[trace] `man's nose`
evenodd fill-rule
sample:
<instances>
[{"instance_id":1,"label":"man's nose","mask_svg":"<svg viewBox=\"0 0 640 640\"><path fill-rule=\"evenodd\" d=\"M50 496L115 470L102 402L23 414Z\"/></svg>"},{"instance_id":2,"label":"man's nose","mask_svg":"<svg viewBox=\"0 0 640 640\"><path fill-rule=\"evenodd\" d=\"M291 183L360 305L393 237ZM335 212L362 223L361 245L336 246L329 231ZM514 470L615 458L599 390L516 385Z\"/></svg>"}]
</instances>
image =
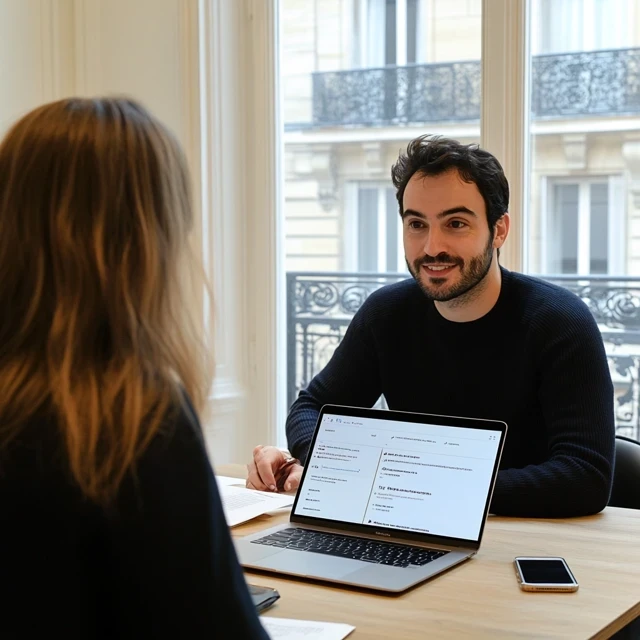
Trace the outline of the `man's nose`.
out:
<instances>
[{"instance_id":1,"label":"man's nose","mask_svg":"<svg viewBox=\"0 0 640 640\"><path fill-rule=\"evenodd\" d=\"M423 247L423 250L426 255L437 257L439 254L447 252L446 241L442 232L436 228L430 228Z\"/></svg>"}]
</instances>

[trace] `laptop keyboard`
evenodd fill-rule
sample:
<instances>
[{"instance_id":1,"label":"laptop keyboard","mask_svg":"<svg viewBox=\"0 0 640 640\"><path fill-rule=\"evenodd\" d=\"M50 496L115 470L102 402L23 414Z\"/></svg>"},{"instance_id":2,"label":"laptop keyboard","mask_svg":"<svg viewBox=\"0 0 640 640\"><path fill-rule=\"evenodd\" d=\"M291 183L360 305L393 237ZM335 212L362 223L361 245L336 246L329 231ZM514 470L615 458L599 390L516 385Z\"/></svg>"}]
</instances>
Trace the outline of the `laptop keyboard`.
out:
<instances>
[{"instance_id":1,"label":"laptop keyboard","mask_svg":"<svg viewBox=\"0 0 640 640\"><path fill-rule=\"evenodd\" d=\"M446 551L433 550L412 546L389 543L331 533L295 528L288 528L252 541L253 543L295 550L299 550L399 567L422 566L445 555Z\"/></svg>"}]
</instances>

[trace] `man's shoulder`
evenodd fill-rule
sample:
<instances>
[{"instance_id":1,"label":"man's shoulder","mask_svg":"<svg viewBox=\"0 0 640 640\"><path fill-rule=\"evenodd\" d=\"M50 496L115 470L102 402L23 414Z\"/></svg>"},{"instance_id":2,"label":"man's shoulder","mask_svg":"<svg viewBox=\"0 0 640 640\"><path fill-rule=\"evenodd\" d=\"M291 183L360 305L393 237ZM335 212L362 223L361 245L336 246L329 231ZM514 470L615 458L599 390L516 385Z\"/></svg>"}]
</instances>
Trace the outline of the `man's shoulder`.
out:
<instances>
[{"instance_id":1,"label":"man's shoulder","mask_svg":"<svg viewBox=\"0 0 640 640\"><path fill-rule=\"evenodd\" d=\"M421 290L413 277L406 278L383 286L375 290L369 295L368 300L380 300L384 301L393 300L400 300L414 297L418 294L421 294Z\"/></svg>"},{"instance_id":2,"label":"man's shoulder","mask_svg":"<svg viewBox=\"0 0 640 640\"><path fill-rule=\"evenodd\" d=\"M383 286L370 293L362 306L362 312L369 320L401 314L405 311L407 307L422 303L423 305L426 300L425 296L416 282L413 278L408 278L397 282Z\"/></svg>"},{"instance_id":3,"label":"man's shoulder","mask_svg":"<svg viewBox=\"0 0 640 640\"><path fill-rule=\"evenodd\" d=\"M524 313L528 320L542 322L571 321L591 324L595 322L592 314L585 302L575 293L564 287L539 277L513 272L509 272L511 294L522 306Z\"/></svg>"}]
</instances>

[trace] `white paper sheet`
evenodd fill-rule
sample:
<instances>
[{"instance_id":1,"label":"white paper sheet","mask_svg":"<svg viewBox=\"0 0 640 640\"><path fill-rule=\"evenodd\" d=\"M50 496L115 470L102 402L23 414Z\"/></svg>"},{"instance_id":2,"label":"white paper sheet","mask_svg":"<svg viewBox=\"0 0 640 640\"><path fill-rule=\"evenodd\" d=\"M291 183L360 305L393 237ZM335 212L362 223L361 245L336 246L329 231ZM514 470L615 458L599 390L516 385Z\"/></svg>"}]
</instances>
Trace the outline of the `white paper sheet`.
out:
<instances>
[{"instance_id":1,"label":"white paper sheet","mask_svg":"<svg viewBox=\"0 0 640 640\"><path fill-rule=\"evenodd\" d=\"M232 477L216 475L215 477L219 487L234 485L245 487L245 481L241 478Z\"/></svg>"},{"instance_id":2,"label":"white paper sheet","mask_svg":"<svg viewBox=\"0 0 640 640\"><path fill-rule=\"evenodd\" d=\"M349 635L355 628L354 626L343 624L313 621L286 619L262 616L259 618L271 639L285 638L291 640L300 638L306 640L341 640Z\"/></svg>"},{"instance_id":3,"label":"white paper sheet","mask_svg":"<svg viewBox=\"0 0 640 640\"><path fill-rule=\"evenodd\" d=\"M222 500L222 505L228 525L232 527L279 508L291 506L295 497L283 494L264 492L224 484L219 487Z\"/></svg>"}]
</instances>

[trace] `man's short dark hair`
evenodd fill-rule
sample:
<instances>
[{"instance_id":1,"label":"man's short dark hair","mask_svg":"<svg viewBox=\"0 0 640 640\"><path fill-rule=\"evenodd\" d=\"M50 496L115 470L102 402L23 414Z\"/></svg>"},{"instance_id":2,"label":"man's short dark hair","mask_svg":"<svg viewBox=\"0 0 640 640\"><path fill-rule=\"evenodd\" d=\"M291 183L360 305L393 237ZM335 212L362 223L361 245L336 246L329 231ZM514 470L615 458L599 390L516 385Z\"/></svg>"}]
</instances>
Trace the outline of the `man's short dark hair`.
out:
<instances>
[{"instance_id":1,"label":"man's short dark hair","mask_svg":"<svg viewBox=\"0 0 640 640\"><path fill-rule=\"evenodd\" d=\"M493 231L498 220L508 211L509 195L509 186L500 163L492 154L475 144L463 145L457 141L440 136L424 135L415 139L408 144L406 154L401 154L391 170L393 184L396 188L400 214L403 214L403 197L406 186L413 175L435 176L456 169L463 181L475 183L484 200L489 228Z\"/></svg>"}]
</instances>

